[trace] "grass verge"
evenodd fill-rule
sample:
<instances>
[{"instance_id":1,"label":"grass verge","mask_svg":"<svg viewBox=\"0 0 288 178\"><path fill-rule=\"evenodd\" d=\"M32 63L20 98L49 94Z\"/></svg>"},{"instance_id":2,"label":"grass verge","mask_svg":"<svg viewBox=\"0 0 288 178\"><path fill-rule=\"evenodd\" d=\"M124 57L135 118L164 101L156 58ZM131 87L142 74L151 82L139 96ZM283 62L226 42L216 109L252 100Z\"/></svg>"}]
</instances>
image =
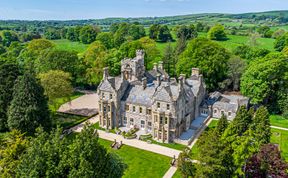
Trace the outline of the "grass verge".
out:
<instances>
[{"instance_id":1,"label":"grass verge","mask_svg":"<svg viewBox=\"0 0 288 178\"><path fill-rule=\"evenodd\" d=\"M283 117L279 115L270 115L270 122L272 126L276 126L286 128L288 128L288 119L286 119Z\"/></svg>"}]
</instances>

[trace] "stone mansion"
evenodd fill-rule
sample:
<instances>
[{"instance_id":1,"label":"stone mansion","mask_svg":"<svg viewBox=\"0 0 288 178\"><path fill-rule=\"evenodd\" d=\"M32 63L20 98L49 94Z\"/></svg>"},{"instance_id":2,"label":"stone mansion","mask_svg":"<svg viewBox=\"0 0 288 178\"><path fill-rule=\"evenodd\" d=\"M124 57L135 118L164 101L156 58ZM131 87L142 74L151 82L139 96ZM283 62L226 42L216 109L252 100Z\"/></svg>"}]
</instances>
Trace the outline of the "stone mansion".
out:
<instances>
[{"instance_id":1,"label":"stone mansion","mask_svg":"<svg viewBox=\"0 0 288 178\"><path fill-rule=\"evenodd\" d=\"M99 123L101 127L111 129L118 127L127 127L129 128L136 127L152 135L155 140L162 142L171 142L178 137L190 127L192 121L202 113L207 115L209 111L204 108L202 112L200 106L206 95L205 84L198 68L192 68L192 73L190 77L186 79L185 75L180 75L179 79L170 78L163 68L163 62L155 63L152 71L146 71L144 63L144 50L137 50L135 59L125 59L121 61L121 76L113 77L109 76L108 72L108 68L104 68L102 81L98 87L97 92L99 99Z\"/></svg>"}]
</instances>

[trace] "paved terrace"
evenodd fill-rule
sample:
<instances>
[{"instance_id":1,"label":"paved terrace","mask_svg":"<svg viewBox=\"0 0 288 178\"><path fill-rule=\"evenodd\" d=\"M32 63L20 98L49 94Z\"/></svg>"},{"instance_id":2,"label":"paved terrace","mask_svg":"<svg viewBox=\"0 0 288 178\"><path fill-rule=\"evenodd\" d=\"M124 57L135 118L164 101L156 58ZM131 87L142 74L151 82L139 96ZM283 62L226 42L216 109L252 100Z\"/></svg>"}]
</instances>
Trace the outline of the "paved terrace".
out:
<instances>
[{"instance_id":1,"label":"paved terrace","mask_svg":"<svg viewBox=\"0 0 288 178\"><path fill-rule=\"evenodd\" d=\"M80 97L62 105L58 110L58 112L62 112L65 113L78 115L85 116L92 116L98 113L98 95L95 93L91 93L93 92L89 93L88 93Z\"/></svg>"}]
</instances>

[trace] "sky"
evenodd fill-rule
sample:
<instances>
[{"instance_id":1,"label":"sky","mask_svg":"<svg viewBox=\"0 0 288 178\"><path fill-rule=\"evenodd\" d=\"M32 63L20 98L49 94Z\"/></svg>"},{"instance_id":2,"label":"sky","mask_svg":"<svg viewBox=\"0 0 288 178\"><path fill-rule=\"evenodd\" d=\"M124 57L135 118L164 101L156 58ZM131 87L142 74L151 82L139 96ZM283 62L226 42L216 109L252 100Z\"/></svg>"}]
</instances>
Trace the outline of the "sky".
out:
<instances>
[{"instance_id":1,"label":"sky","mask_svg":"<svg viewBox=\"0 0 288 178\"><path fill-rule=\"evenodd\" d=\"M288 0L0 0L0 19L3 20L11 19L24 20L61 20L84 19L95 19L111 17L143 17L168 16L202 13L235 13L256 12L276 10L288 10Z\"/></svg>"}]
</instances>

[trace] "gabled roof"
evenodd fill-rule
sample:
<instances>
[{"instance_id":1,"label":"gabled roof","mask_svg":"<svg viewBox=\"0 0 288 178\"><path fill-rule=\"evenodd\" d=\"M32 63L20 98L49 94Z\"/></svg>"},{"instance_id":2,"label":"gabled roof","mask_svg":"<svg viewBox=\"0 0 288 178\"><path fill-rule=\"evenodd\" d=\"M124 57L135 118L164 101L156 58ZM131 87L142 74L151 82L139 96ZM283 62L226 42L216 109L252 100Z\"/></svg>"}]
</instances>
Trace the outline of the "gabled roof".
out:
<instances>
[{"instance_id":1,"label":"gabled roof","mask_svg":"<svg viewBox=\"0 0 288 178\"><path fill-rule=\"evenodd\" d=\"M114 92L115 90L115 88L113 86L113 81L112 81L108 79L104 79L100 84L98 88L100 90L110 92Z\"/></svg>"}]
</instances>

